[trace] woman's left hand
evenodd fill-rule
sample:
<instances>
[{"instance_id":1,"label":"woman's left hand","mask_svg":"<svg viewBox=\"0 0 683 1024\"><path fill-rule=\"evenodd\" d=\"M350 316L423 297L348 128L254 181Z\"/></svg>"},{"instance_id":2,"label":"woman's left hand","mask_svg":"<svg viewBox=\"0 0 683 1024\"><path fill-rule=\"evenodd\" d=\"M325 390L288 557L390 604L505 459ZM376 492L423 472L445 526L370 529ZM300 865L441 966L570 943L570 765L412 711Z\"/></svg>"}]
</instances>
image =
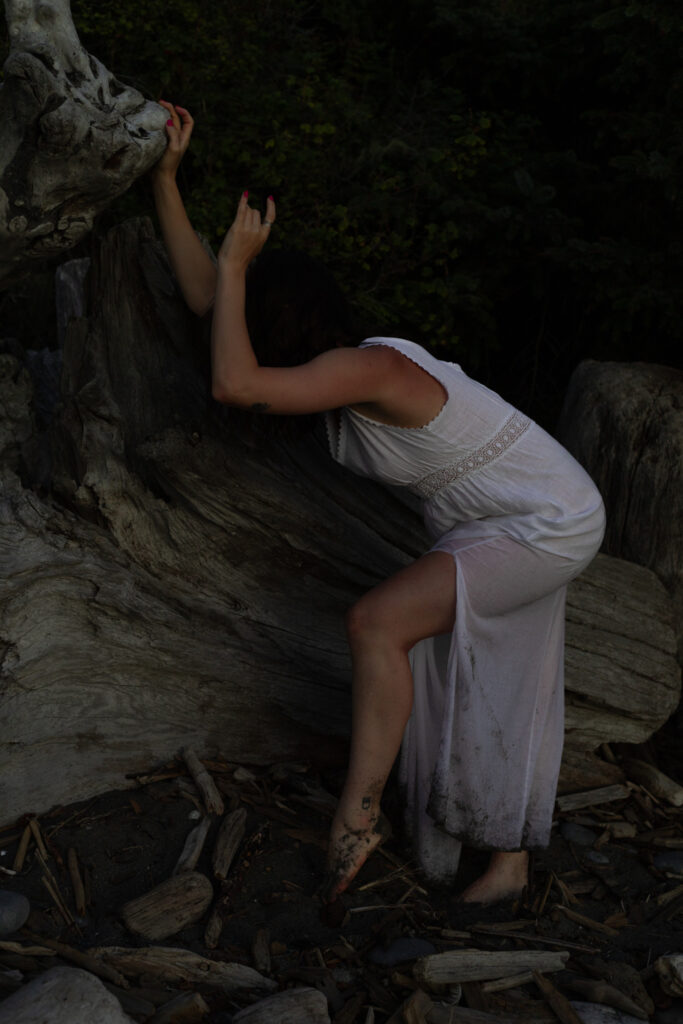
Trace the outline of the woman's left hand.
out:
<instances>
[{"instance_id":1,"label":"woman's left hand","mask_svg":"<svg viewBox=\"0 0 683 1024\"><path fill-rule=\"evenodd\" d=\"M271 228L276 216L276 207L272 196L267 197L266 216L262 219L260 212L248 206L248 193L244 192L240 200L235 219L224 239L218 254L219 264L232 266L245 271L252 259L260 252L268 238Z\"/></svg>"}]
</instances>

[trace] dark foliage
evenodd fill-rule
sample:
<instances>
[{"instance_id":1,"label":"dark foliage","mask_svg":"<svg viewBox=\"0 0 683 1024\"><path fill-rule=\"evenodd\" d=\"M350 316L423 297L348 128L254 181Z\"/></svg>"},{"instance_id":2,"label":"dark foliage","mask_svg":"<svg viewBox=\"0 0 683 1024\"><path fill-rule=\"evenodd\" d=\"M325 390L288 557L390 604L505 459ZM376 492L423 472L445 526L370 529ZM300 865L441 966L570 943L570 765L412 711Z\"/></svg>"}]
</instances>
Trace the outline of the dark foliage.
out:
<instances>
[{"instance_id":1,"label":"dark foliage","mask_svg":"<svg viewBox=\"0 0 683 1024\"><path fill-rule=\"evenodd\" d=\"M268 0L140 0L112 5L92 0L73 0L72 9L82 42L119 75L147 93L186 105L197 118L195 140L182 168L182 186L195 227L216 244L229 225L239 194L247 186L257 202L273 191L280 206L271 245L296 246L326 261L363 318L426 344L454 359L551 427L569 374L581 357L679 363L683 294L681 286L681 175L683 171L683 13L677 0L418 0L396 4L387 0L293 0L285 5ZM109 220L151 208L149 189L141 182L106 215Z\"/></svg>"}]
</instances>

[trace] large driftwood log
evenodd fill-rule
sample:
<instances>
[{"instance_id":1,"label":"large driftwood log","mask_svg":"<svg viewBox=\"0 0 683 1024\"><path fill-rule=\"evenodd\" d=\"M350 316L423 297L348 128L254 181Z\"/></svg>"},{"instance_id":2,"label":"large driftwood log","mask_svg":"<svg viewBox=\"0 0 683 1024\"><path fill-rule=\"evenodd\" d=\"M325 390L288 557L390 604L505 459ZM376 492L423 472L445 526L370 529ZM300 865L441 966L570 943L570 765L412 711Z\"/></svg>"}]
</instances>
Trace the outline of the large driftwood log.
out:
<instances>
[{"instance_id":1,"label":"large driftwood log","mask_svg":"<svg viewBox=\"0 0 683 1024\"><path fill-rule=\"evenodd\" d=\"M349 661L343 634L343 612L359 594L425 550L427 544L418 514L407 500L344 471L330 459L318 435L289 442L251 438L238 414L226 416L208 398L206 351L199 330L177 295L160 246L146 221L123 224L100 241L90 274L87 318L73 321L66 332L61 403L52 431L53 461L48 467L26 403L30 382L15 356L4 356L0 409L8 409L0 433L6 451L0 483L0 660L4 693L0 714L0 806L5 820L125 784L125 773L143 771L187 745L204 754L257 763L326 757L342 763L349 724ZM568 618L569 747L588 751L609 738L639 742L661 725L677 702L679 687L666 595L652 572L602 556L571 589Z\"/></svg>"},{"instance_id":2,"label":"large driftwood log","mask_svg":"<svg viewBox=\"0 0 683 1024\"><path fill-rule=\"evenodd\" d=\"M577 368L570 382L560 423L560 439L587 469L603 494L607 512L607 526L604 549L607 553L650 567L663 581L673 598L680 659L683 664L683 457L683 370L643 363L624 364L586 361Z\"/></svg>"},{"instance_id":3,"label":"large driftwood log","mask_svg":"<svg viewBox=\"0 0 683 1024\"><path fill-rule=\"evenodd\" d=\"M165 110L118 80L81 46L71 17L69 0L4 0L11 50L4 67L4 82L0 90L0 287L6 286L26 270L69 249L90 231L95 216L157 160L165 148Z\"/></svg>"}]
</instances>

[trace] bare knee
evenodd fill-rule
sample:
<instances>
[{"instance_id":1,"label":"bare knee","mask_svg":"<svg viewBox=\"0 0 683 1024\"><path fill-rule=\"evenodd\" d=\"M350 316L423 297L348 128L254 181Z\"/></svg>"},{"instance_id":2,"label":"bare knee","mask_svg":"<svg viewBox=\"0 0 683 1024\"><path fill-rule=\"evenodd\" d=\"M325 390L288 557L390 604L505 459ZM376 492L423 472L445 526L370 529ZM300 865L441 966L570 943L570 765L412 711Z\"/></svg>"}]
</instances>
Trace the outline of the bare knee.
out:
<instances>
[{"instance_id":1,"label":"bare knee","mask_svg":"<svg viewBox=\"0 0 683 1024\"><path fill-rule=\"evenodd\" d=\"M347 636L352 649L371 644L375 646L386 644L393 646L403 647L402 638L397 634L396 619L383 602L376 599L374 595L370 594L363 597L350 608L346 616L346 626Z\"/></svg>"}]
</instances>

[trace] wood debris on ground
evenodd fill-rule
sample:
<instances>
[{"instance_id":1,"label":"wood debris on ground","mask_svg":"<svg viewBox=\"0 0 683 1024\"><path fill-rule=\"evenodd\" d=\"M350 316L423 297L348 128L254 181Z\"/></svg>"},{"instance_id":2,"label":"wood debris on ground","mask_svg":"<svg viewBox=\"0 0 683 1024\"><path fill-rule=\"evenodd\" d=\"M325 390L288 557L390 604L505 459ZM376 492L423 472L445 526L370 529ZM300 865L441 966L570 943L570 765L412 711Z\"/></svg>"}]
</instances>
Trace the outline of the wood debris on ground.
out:
<instances>
[{"instance_id":1,"label":"wood debris on ground","mask_svg":"<svg viewBox=\"0 0 683 1024\"><path fill-rule=\"evenodd\" d=\"M650 746L602 751L622 771L622 781L560 796L550 848L534 858L530 889L520 898L492 908L462 905L455 892L428 883L408 858L399 836L375 853L340 903L340 920L331 922L317 894L324 872L325 842L339 780L297 764L255 768L202 758L186 747L175 761L132 781L134 788L24 819L0 831L0 890L28 897L32 910L27 922L0 937L0 1020L22 1019L14 1006L40 1005L64 984L64 1001L85 985L88 999L99 999L92 978L115 1009L101 1021L127 1019L147 1024L202 1021L206 1024L304 1024L524 1024L535 1020L593 1024L683 1020L683 788L656 761ZM466 853L461 870L464 885L485 866L485 854ZM400 832L398 807L387 809Z\"/></svg>"}]
</instances>

